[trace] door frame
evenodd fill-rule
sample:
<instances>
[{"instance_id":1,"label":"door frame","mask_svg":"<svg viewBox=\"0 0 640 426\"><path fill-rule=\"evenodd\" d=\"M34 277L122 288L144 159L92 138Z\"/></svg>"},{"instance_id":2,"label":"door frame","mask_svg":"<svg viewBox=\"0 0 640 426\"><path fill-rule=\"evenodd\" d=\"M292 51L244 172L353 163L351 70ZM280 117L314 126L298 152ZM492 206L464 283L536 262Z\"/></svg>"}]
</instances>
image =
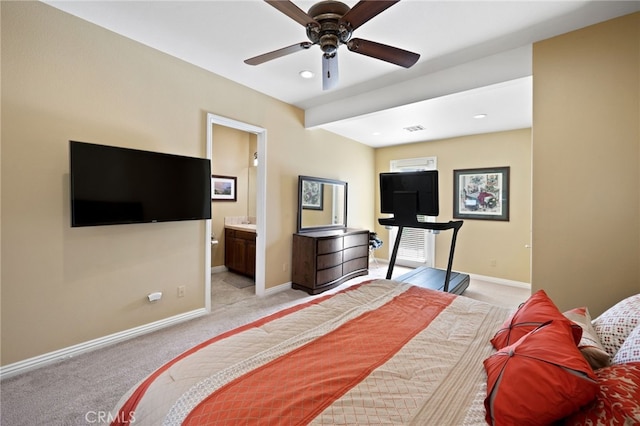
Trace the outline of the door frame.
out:
<instances>
[{"instance_id":1,"label":"door frame","mask_svg":"<svg viewBox=\"0 0 640 426\"><path fill-rule=\"evenodd\" d=\"M257 136L257 145L258 161L256 183L256 258L255 289L256 295L263 296L265 292L266 224L266 163L267 133L266 129L246 123L211 113L207 113L206 124L206 158L212 160L214 134L214 124L254 134ZM205 308L209 313L211 309L211 220L207 220L205 226L205 233L204 237L205 245Z\"/></svg>"}]
</instances>

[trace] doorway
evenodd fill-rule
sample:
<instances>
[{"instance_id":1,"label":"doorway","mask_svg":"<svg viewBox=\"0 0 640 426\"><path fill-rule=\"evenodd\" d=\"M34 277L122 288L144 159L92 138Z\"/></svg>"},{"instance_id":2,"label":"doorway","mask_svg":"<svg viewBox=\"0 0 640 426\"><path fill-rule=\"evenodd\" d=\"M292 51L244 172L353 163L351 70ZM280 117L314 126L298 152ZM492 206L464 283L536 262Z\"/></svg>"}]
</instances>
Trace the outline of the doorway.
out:
<instances>
[{"instance_id":1,"label":"doorway","mask_svg":"<svg viewBox=\"0 0 640 426\"><path fill-rule=\"evenodd\" d=\"M226 127L255 134L257 139L256 204L256 256L255 289L256 295L261 296L265 294L265 262L266 240L265 236L266 228L266 207L265 203L266 197L266 152L267 140L266 129L210 113L207 113L206 126L206 155L208 159L212 159L214 136L214 125ZM209 313L211 306L211 220L207 220L205 227L205 308Z\"/></svg>"}]
</instances>

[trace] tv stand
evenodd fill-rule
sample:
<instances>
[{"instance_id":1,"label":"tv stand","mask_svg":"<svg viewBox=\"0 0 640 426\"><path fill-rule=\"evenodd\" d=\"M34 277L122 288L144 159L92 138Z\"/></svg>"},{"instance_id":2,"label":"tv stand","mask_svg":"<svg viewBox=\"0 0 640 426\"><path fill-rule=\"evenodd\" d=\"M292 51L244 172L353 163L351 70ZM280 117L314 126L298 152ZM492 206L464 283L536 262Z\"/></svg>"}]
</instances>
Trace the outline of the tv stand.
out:
<instances>
[{"instance_id":1,"label":"tv stand","mask_svg":"<svg viewBox=\"0 0 640 426\"><path fill-rule=\"evenodd\" d=\"M457 234L464 221L450 221L446 223L428 222L418 222L415 214L411 215L404 215L400 214L398 217L388 218L382 218L377 221L384 226L398 226L398 233L394 245L386 277L387 279L391 279L404 227L413 228L427 229L435 231L453 230L448 263L446 271L440 269L427 267L420 267L395 279L398 281L407 282L415 285L457 294L462 294L469 284L469 275L452 272L452 266Z\"/></svg>"}]
</instances>

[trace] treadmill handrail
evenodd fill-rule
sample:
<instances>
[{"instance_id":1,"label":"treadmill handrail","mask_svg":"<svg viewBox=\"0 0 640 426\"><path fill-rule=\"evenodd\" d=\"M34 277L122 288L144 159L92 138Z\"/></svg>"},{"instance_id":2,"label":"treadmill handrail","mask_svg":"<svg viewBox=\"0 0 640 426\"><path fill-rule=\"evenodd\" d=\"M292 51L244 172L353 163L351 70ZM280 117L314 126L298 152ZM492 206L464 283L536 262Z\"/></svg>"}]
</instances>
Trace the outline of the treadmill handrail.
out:
<instances>
[{"instance_id":1,"label":"treadmill handrail","mask_svg":"<svg viewBox=\"0 0 640 426\"><path fill-rule=\"evenodd\" d=\"M459 230L463 223L463 221L435 222L419 222L417 221L409 223L405 223L401 224L397 223L395 218L382 218L378 219L379 224L385 226L398 226L414 228L419 228L435 230L443 230L454 229Z\"/></svg>"}]
</instances>

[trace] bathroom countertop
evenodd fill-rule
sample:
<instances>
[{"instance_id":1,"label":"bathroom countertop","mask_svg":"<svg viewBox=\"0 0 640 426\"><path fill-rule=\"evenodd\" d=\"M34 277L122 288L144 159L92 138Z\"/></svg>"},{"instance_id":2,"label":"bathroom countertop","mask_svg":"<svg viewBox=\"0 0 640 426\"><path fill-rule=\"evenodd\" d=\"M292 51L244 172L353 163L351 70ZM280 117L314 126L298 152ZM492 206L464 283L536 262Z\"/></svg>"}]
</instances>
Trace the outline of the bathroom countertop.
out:
<instances>
[{"instance_id":1,"label":"bathroom countertop","mask_svg":"<svg viewBox=\"0 0 640 426\"><path fill-rule=\"evenodd\" d=\"M225 224L225 228L250 232L256 233L256 224Z\"/></svg>"}]
</instances>

